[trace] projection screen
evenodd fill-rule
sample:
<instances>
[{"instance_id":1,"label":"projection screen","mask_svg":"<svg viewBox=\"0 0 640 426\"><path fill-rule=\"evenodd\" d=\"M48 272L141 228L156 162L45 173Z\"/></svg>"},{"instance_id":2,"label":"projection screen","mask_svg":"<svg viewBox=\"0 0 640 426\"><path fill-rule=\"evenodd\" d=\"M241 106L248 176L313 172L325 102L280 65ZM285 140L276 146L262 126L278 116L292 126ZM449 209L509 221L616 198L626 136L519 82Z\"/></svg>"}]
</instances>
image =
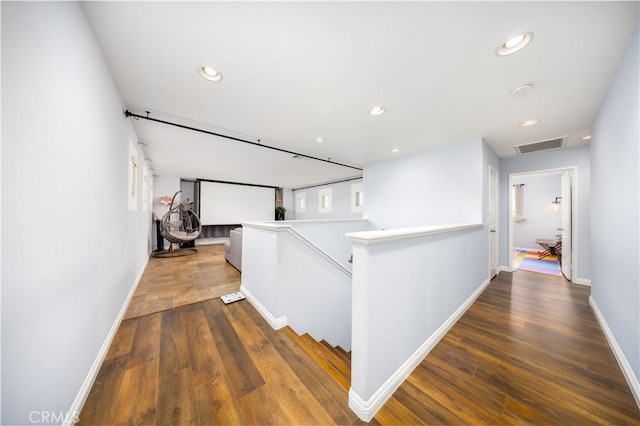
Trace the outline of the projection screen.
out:
<instances>
[{"instance_id":1,"label":"projection screen","mask_svg":"<svg viewBox=\"0 0 640 426\"><path fill-rule=\"evenodd\" d=\"M214 182L200 181L200 218L203 225L222 225L239 224L250 221L273 221L275 206L275 189L271 188Z\"/></svg>"}]
</instances>

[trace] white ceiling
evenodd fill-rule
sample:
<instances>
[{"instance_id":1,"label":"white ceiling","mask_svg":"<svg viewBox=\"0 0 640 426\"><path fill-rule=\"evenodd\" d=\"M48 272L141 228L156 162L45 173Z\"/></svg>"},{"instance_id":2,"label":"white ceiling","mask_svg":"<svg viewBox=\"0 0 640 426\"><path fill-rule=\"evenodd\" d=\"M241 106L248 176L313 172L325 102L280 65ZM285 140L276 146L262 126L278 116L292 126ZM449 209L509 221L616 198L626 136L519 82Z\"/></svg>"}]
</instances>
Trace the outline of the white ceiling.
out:
<instances>
[{"instance_id":1,"label":"white ceiling","mask_svg":"<svg viewBox=\"0 0 640 426\"><path fill-rule=\"evenodd\" d=\"M124 103L131 112L189 125L360 167L396 156L418 152L435 146L483 137L500 158L517 154L512 146L568 135L567 147L585 143L579 138L587 133L626 47L639 23L639 2L295 2L87 2L83 5ZM132 121L157 174L263 184L293 188L360 175L357 170L306 159L292 159L290 155L140 119ZM533 31L534 38L528 47L506 58L493 53L504 40L523 31ZM208 82L197 74L198 67L205 65L219 69L225 78L219 83ZM534 82L533 91L517 97L510 94L511 88L523 82ZM541 120L539 125L522 129L517 124L533 117ZM385 114L373 117L367 112L375 105L385 105ZM399 154L390 153L393 146L402 148ZM318 135L326 139L324 143L313 142Z\"/></svg>"}]
</instances>

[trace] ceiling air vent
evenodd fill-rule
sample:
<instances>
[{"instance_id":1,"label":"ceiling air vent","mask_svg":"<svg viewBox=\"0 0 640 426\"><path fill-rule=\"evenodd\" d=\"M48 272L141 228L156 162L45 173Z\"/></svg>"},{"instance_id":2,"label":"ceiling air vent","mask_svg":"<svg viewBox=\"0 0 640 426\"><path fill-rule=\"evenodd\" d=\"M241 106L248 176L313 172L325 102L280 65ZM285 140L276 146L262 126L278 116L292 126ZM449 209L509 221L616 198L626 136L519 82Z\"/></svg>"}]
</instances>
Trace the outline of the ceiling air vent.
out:
<instances>
[{"instance_id":1,"label":"ceiling air vent","mask_svg":"<svg viewBox=\"0 0 640 426\"><path fill-rule=\"evenodd\" d=\"M566 137L565 135L564 137L542 141L526 144L514 146L518 154L525 154L537 152L564 148Z\"/></svg>"}]
</instances>

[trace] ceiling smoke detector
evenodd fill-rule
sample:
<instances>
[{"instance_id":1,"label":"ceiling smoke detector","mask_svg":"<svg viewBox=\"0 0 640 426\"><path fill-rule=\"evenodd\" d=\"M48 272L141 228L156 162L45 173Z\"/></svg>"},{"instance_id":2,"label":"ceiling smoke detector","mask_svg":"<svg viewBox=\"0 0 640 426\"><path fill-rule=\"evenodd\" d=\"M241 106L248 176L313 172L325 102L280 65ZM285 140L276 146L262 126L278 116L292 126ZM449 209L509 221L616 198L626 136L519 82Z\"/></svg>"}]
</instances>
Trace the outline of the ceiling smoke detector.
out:
<instances>
[{"instance_id":1,"label":"ceiling smoke detector","mask_svg":"<svg viewBox=\"0 0 640 426\"><path fill-rule=\"evenodd\" d=\"M515 146L516 152L521 155L526 154L537 152L559 149L564 148L567 135L559 138L542 141L526 144L519 145Z\"/></svg>"}]
</instances>

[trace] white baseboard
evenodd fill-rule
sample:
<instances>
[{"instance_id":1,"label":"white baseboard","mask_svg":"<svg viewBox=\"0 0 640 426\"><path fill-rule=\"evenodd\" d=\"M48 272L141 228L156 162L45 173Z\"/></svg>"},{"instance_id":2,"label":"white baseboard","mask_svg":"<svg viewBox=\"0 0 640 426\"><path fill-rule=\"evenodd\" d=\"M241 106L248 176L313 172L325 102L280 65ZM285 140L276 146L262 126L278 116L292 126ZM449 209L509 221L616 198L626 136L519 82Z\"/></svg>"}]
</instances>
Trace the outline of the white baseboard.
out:
<instances>
[{"instance_id":1,"label":"white baseboard","mask_svg":"<svg viewBox=\"0 0 640 426\"><path fill-rule=\"evenodd\" d=\"M355 393L352 388L349 391L349 406L358 416L363 421L370 421L384 404L411 373L446 334L480 295L490 282L487 278L457 310L424 342L385 382L368 400L365 400Z\"/></svg>"},{"instance_id":2,"label":"white baseboard","mask_svg":"<svg viewBox=\"0 0 640 426\"><path fill-rule=\"evenodd\" d=\"M130 301L134 294L139 284L150 258L148 256L145 262L139 272L133 285L124 301L122 306L111 327L80 389L71 407L67 412L66 416L62 424L66 426L73 426L79 419L79 415L89 394L115 335L129 306Z\"/></svg>"},{"instance_id":3,"label":"white baseboard","mask_svg":"<svg viewBox=\"0 0 640 426\"><path fill-rule=\"evenodd\" d=\"M575 284L587 286L591 286L591 281L590 279L586 279L577 277L572 280L572 282Z\"/></svg>"},{"instance_id":4,"label":"white baseboard","mask_svg":"<svg viewBox=\"0 0 640 426\"><path fill-rule=\"evenodd\" d=\"M240 290L246 297L248 301L252 304L265 320L270 324L273 329L277 330L284 327L288 325L288 320L286 316L284 316L277 318L272 315L251 293L247 288L241 285Z\"/></svg>"},{"instance_id":5,"label":"white baseboard","mask_svg":"<svg viewBox=\"0 0 640 426\"><path fill-rule=\"evenodd\" d=\"M506 266L502 265L503 266L499 266L498 272L513 272L513 268L511 267Z\"/></svg>"},{"instance_id":6,"label":"white baseboard","mask_svg":"<svg viewBox=\"0 0 640 426\"><path fill-rule=\"evenodd\" d=\"M634 373L632 368L624 353L620 347L593 297L590 294L589 298L589 302L611 348L635 399L637 405L640 407L640 382L638 378Z\"/></svg>"}]
</instances>

